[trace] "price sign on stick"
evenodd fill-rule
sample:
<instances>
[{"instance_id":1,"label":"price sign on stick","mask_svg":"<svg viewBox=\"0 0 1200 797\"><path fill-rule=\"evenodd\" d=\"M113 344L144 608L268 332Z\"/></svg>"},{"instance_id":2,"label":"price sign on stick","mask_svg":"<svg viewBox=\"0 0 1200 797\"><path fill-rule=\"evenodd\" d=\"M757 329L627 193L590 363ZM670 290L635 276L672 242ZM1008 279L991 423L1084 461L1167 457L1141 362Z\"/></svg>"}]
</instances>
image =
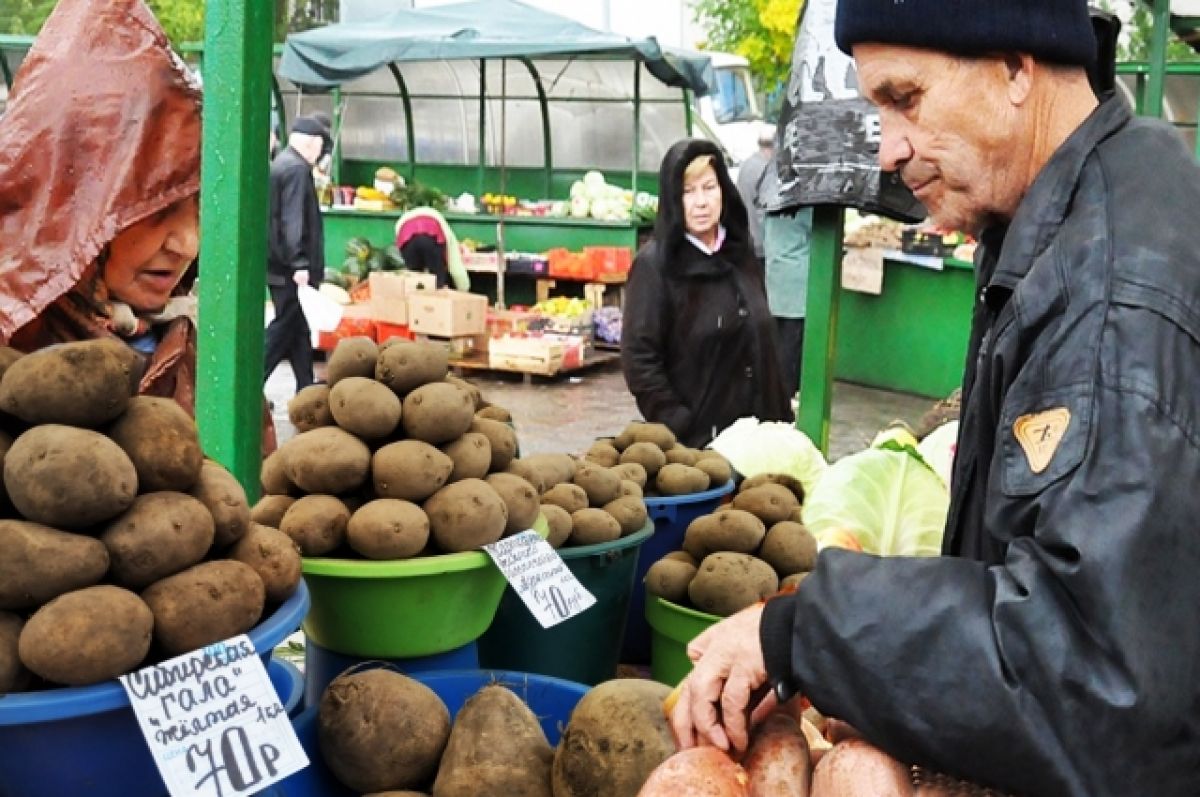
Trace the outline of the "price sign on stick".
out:
<instances>
[{"instance_id":1,"label":"price sign on stick","mask_svg":"<svg viewBox=\"0 0 1200 797\"><path fill-rule=\"evenodd\" d=\"M230 797L256 793L308 765L308 760L249 637L242 635L120 677L159 771L172 797Z\"/></svg>"},{"instance_id":2,"label":"price sign on stick","mask_svg":"<svg viewBox=\"0 0 1200 797\"><path fill-rule=\"evenodd\" d=\"M549 628L584 611L596 602L595 597L585 589L555 550L534 531L528 530L483 547L543 628Z\"/></svg>"}]
</instances>

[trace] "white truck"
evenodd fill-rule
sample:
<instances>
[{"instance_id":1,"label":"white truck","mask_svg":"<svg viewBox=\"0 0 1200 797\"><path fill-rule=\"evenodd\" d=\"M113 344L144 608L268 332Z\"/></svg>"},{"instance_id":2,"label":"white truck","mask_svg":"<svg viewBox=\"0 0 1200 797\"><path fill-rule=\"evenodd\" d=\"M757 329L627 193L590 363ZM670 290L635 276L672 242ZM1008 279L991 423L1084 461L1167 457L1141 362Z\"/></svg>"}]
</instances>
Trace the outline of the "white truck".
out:
<instances>
[{"instance_id":1,"label":"white truck","mask_svg":"<svg viewBox=\"0 0 1200 797\"><path fill-rule=\"evenodd\" d=\"M720 143L736 166L756 151L759 132L763 126L763 117L753 88L748 61L740 56L722 52L704 51L710 57L715 77L715 86L709 95L697 99L693 120L697 135L702 135Z\"/></svg>"}]
</instances>

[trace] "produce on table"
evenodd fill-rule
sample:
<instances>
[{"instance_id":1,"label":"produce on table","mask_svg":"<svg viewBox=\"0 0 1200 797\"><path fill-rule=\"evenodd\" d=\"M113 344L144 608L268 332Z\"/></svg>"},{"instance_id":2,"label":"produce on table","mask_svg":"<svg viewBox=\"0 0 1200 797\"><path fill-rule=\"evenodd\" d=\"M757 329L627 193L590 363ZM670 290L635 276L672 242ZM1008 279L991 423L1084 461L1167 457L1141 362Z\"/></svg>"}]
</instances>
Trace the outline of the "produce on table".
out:
<instances>
[{"instance_id":1,"label":"produce on table","mask_svg":"<svg viewBox=\"0 0 1200 797\"><path fill-rule=\"evenodd\" d=\"M229 557L250 566L263 580L267 604L277 604L287 599L297 588L302 578L302 565L300 547L289 537L278 529L258 524L250 524L248 532L235 543Z\"/></svg>"},{"instance_id":2,"label":"produce on table","mask_svg":"<svg viewBox=\"0 0 1200 797\"><path fill-rule=\"evenodd\" d=\"M710 482L707 473L697 468L677 463L670 463L663 466L655 477L655 483L659 493L669 496L683 495L701 492L709 488Z\"/></svg>"},{"instance_id":3,"label":"produce on table","mask_svg":"<svg viewBox=\"0 0 1200 797\"><path fill-rule=\"evenodd\" d=\"M250 510L250 523L256 523L278 529L287 510L298 500L295 496L285 495L264 495Z\"/></svg>"},{"instance_id":4,"label":"produce on table","mask_svg":"<svg viewBox=\"0 0 1200 797\"><path fill-rule=\"evenodd\" d=\"M456 717L432 789L432 797L474 797L478 795L505 795L509 797L551 797L550 771L554 753L536 717L526 704L507 688L500 685L488 685L468 699Z\"/></svg>"},{"instance_id":5,"label":"produce on table","mask_svg":"<svg viewBox=\"0 0 1200 797\"><path fill-rule=\"evenodd\" d=\"M672 689L656 682L634 679L616 679L599 684L588 692L574 709L556 752L552 769L553 797L635 797L654 769L675 752L675 744L661 706Z\"/></svg>"},{"instance_id":6,"label":"produce on table","mask_svg":"<svg viewBox=\"0 0 1200 797\"><path fill-rule=\"evenodd\" d=\"M516 456L517 446L517 439L512 427L506 422L485 418L475 417L469 427L469 431L487 436L490 445L491 457L490 470L495 471L504 471Z\"/></svg>"},{"instance_id":7,"label":"produce on table","mask_svg":"<svg viewBox=\"0 0 1200 797\"><path fill-rule=\"evenodd\" d=\"M644 579L647 591L673 603L684 604L688 599L688 588L698 571L698 565L693 561L685 561L664 557L650 566Z\"/></svg>"},{"instance_id":8,"label":"produce on table","mask_svg":"<svg viewBox=\"0 0 1200 797\"><path fill-rule=\"evenodd\" d=\"M341 500L333 495L311 494L295 500L287 509L277 527L299 547L304 557L322 556L335 550L345 541L347 528L351 515L351 509Z\"/></svg>"},{"instance_id":9,"label":"produce on table","mask_svg":"<svg viewBox=\"0 0 1200 797\"><path fill-rule=\"evenodd\" d=\"M740 489L733 502L735 508L744 509L759 517L766 525L773 525L789 518L795 509L800 508L800 501L791 490L780 485L767 483Z\"/></svg>"},{"instance_id":10,"label":"produce on table","mask_svg":"<svg viewBox=\"0 0 1200 797\"><path fill-rule=\"evenodd\" d=\"M366 441L379 440L387 437L394 432L401 419L402 407L400 400L390 389L371 378L356 376L342 378L330 391L329 398L330 412L335 423L343 429Z\"/></svg>"},{"instance_id":11,"label":"produce on table","mask_svg":"<svg viewBox=\"0 0 1200 797\"><path fill-rule=\"evenodd\" d=\"M140 373L136 354L120 340L108 339L68 343L44 349L22 357L7 356L10 360L0 387L0 410L31 425L54 423L85 428L98 428L122 415L135 392Z\"/></svg>"},{"instance_id":12,"label":"produce on table","mask_svg":"<svg viewBox=\"0 0 1200 797\"><path fill-rule=\"evenodd\" d=\"M505 535L514 534L532 527L540 512L540 501L536 490L527 481L516 475L502 472L488 475L485 480L500 497L507 509L507 523L504 530Z\"/></svg>"},{"instance_id":13,"label":"produce on table","mask_svg":"<svg viewBox=\"0 0 1200 797\"><path fill-rule=\"evenodd\" d=\"M588 450L585 455L585 459L605 467L614 467L620 463L621 453L613 446L608 442L597 441Z\"/></svg>"},{"instance_id":14,"label":"produce on table","mask_svg":"<svg viewBox=\"0 0 1200 797\"><path fill-rule=\"evenodd\" d=\"M28 521L0 519L0 548L5 552L0 561L0 610L17 611L33 610L60 595L97 584L103 579L109 568L109 553L103 542L91 536L71 533Z\"/></svg>"},{"instance_id":15,"label":"produce on table","mask_svg":"<svg viewBox=\"0 0 1200 797\"><path fill-rule=\"evenodd\" d=\"M604 505L603 509L617 520L620 525L622 535L634 534L645 525L648 519L648 514L645 504L640 495L636 497L621 496Z\"/></svg>"},{"instance_id":16,"label":"produce on table","mask_svg":"<svg viewBox=\"0 0 1200 797\"><path fill-rule=\"evenodd\" d=\"M556 485L545 492L541 497L542 503L555 505L561 507L569 513L573 513L589 506L589 500L587 492L580 486L573 483L563 483Z\"/></svg>"},{"instance_id":17,"label":"produce on table","mask_svg":"<svg viewBox=\"0 0 1200 797\"><path fill-rule=\"evenodd\" d=\"M326 370L326 383L331 390L342 379L349 377L375 377L379 349L375 341L369 337L359 336L342 339L328 359Z\"/></svg>"},{"instance_id":18,"label":"produce on table","mask_svg":"<svg viewBox=\"0 0 1200 797\"><path fill-rule=\"evenodd\" d=\"M558 548L565 544L573 529L571 514L561 507L551 504L541 504L540 509L549 527L549 533L546 541L554 548Z\"/></svg>"},{"instance_id":19,"label":"produce on table","mask_svg":"<svg viewBox=\"0 0 1200 797\"><path fill-rule=\"evenodd\" d=\"M454 461L443 452L428 443L415 440L401 440L384 446L376 450L372 458L371 467L375 494L379 497L392 498L413 501L424 501L446 484L454 470Z\"/></svg>"},{"instance_id":20,"label":"produce on table","mask_svg":"<svg viewBox=\"0 0 1200 797\"><path fill-rule=\"evenodd\" d=\"M451 732L450 715L443 702L431 689L405 675L386 669L370 669L341 675L330 684L322 696L318 711L318 741L323 760L339 781L359 793L422 788L434 776Z\"/></svg>"},{"instance_id":21,"label":"produce on table","mask_svg":"<svg viewBox=\"0 0 1200 797\"><path fill-rule=\"evenodd\" d=\"M332 415L329 405L330 385L311 385L300 390L288 403L288 413L289 419L298 432L304 432L331 425L333 421Z\"/></svg>"},{"instance_id":22,"label":"produce on table","mask_svg":"<svg viewBox=\"0 0 1200 797\"><path fill-rule=\"evenodd\" d=\"M504 423L511 423L512 419L511 414L504 408L493 405L486 405L479 408L475 414L477 419L498 421Z\"/></svg>"},{"instance_id":23,"label":"produce on table","mask_svg":"<svg viewBox=\"0 0 1200 797\"><path fill-rule=\"evenodd\" d=\"M573 528L571 539L571 543L575 545L592 545L610 542L619 539L622 535L622 528L617 519L603 509L593 508L584 508L572 513L571 517Z\"/></svg>"},{"instance_id":24,"label":"produce on table","mask_svg":"<svg viewBox=\"0 0 1200 797\"><path fill-rule=\"evenodd\" d=\"M710 444L710 448L722 454L738 472L748 479L761 474L787 474L802 482L806 494L810 493L827 465L823 455L810 439L791 424L783 422L759 422L755 417L741 418L720 433Z\"/></svg>"},{"instance_id":25,"label":"produce on table","mask_svg":"<svg viewBox=\"0 0 1200 797\"><path fill-rule=\"evenodd\" d=\"M812 794L816 797L857 797L863 794L870 794L874 797L910 797L913 793L911 775L909 769L881 751L864 741L853 739L838 743L822 756L814 769L812 783ZM846 787L847 781L855 785L851 788Z\"/></svg>"},{"instance_id":26,"label":"produce on table","mask_svg":"<svg viewBox=\"0 0 1200 797\"><path fill-rule=\"evenodd\" d=\"M754 729L751 742L741 763L748 773L749 797L809 797L811 785L812 765L810 750L804 734L794 718L782 712L775 712Z\"/></svg>"},{"instance_id":27,"label":"produce on table","mask_svg":"<svg viewBox=\"0 0 1200 797\"><path fill-rule=\"evenodd\" d=\"M109 574L112 581L127 589L138 590L199 563L211 548L215 537L215 525L212 515L200 501L184 493L162 491L143 494L137 497L129 510L105 526L99 537L109 553Z\"/></svg>"},{"instance_id":28,"label":"produce on table","mask_svg":"<svg viewBox=\"0 0 1200 797\"><path fill-rule=\"evenodd\" d=\"M283 444L281 448L285 471L290 481L305 492L335 495L349 493L360 487L369 475L371 467L371 452L367 445L353 435L337 427L322 427L300 434Z\"/></svg>"},{"instance_id":29,"label":"produce on table","mask_svg":"<svg viewBox=\"0 0 1200 797\"><path fill-rule=\"evenodd\" d=\"M508 518L507 506L493 487L481 479L464 479L441 488L426 501L424 507L429 518L432 535L440 550L453 553L472 550L497 541L505 534Z\"/></svg>"},{"instance_id":30,"label":"produce on table","mask_svg":"<svg viewBox=\"0 0 1200 797\"><path fill-rule=\"evenodd\" d=\"M773 525L763 539L758 553L759 557L771 565L782 578L811 571L815 565L817 553L816 538L800 523L788 519Z\"/></svg>"},{"instance_id":31,"label":"produce on table","mask_svg":"<svg viewBox=\"0 0 1200 797\"><path fill-rule=\"evenodd\" d=\"M452 467L448 481L457 481L467 478L483 479L492 468L492 450L489 438L484 434L477 432L468 432L458 439L442 446L441 451L452 460Z\"/></svg>"},{"instance_id":32,"label":"produce on table","mask_svg":"<svg viewBox=\"0 0 1200 797\"><path fill-rule=\"evenodd\" d=\"M741 491L748 490L766 484L775 484L783 486L792 492L798 504L803 503L805 496L804 485L795 477L787 474L771 473L763 473L745 479L740 486Z\"/></svg>"},{"instance_id":33,"label":"produce on table","mask_svg":"<svg viewBox=\"0 0 1200 797\"><path fill-rule=\"evenodd\" d=\"M407 437L437 445L455 440L472 428L475 409L469 393L451 383L442 381L426 384L414 389L404 397L401 424Z\"/></svg>"},{"instance_id":34,"label":"produce on table","mask_svg":"<svg viewBox=\"0 0 1200 797\"><path fill-rule=\"evenodd\" d=\"M214 461L204 461L197 480L189 493L205 505L213 517L215 530L214 543L219 547L229 546L241 539L249 528L250 510L244 488L228 470Z\"/></svg>"},{"instance_id":35,"label":"produce on table","mask_svg":"<svg viewBox=\"0 0 1200 797\"><path fill-rule=\"evenodd\" d=\"M766 536L766 527L762 519L751 512L739 509L729 509L695 518L686 529L682 548L696 561L701 561L711 553L723 551L743 553L756 553Z\"/></svg>"}]
</instances>

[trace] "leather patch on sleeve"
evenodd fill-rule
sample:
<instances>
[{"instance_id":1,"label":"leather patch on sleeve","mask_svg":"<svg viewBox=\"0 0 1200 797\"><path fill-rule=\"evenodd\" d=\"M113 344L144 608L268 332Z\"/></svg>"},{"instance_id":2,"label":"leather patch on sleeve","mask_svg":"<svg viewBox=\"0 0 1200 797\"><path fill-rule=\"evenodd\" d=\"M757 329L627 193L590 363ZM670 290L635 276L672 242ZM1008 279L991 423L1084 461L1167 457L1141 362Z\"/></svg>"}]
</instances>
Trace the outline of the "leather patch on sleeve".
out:
<instances>
[{"instance_id":1,"label":"leather patch on sleeve","mask_svg":"<svg viewBox=\"0 0 1200 797\"><path fill-rule=\"evenodd\" d=\"M1034 474L1040 474L1047 468L1065 434L1071 419L1070 411L1065 406L1018 417L1013 426L1014 434L1024 452L1030 468Z\"/></svg>"}]
</instances>

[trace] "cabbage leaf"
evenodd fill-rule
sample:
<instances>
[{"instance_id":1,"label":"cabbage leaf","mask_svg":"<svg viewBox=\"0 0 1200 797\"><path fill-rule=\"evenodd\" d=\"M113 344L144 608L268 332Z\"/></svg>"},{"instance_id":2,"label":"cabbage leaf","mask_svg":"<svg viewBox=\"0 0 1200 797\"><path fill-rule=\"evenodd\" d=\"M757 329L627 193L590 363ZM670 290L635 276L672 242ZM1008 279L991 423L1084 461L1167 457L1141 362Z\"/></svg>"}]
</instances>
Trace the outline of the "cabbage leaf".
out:
<instances>
[{"instance_id":1,"label":"cabbage leaf","mask_svg":"<svg viewBox=\"0 0 1200 797\"><path fill-rule=\"evenodd\" d=\"M737 471L747 478L762 474L781 474L793 476L801 482L807 495L811 493L827 464L821 452L805 434L786 422L760 422L754 417L746 417L736 421L717 436L709 446L726 457Z\"/></svg>"},{"instance_id":2,"label":"cabbage leaf","mask_svg":"<svg viewBox=\"0 0 1200 797\"><path fill-rule=\"evenodd\" d=\"M949 501L949 491L936 473L920 459L905 451L871 448L841 459L826 469L812 490L808 491L802 510L803 523L816 537L819 547L846 546L845 538L848 533L864 552L881 555L935 556L940 554Z\"/></svg>"}]
</instances>

